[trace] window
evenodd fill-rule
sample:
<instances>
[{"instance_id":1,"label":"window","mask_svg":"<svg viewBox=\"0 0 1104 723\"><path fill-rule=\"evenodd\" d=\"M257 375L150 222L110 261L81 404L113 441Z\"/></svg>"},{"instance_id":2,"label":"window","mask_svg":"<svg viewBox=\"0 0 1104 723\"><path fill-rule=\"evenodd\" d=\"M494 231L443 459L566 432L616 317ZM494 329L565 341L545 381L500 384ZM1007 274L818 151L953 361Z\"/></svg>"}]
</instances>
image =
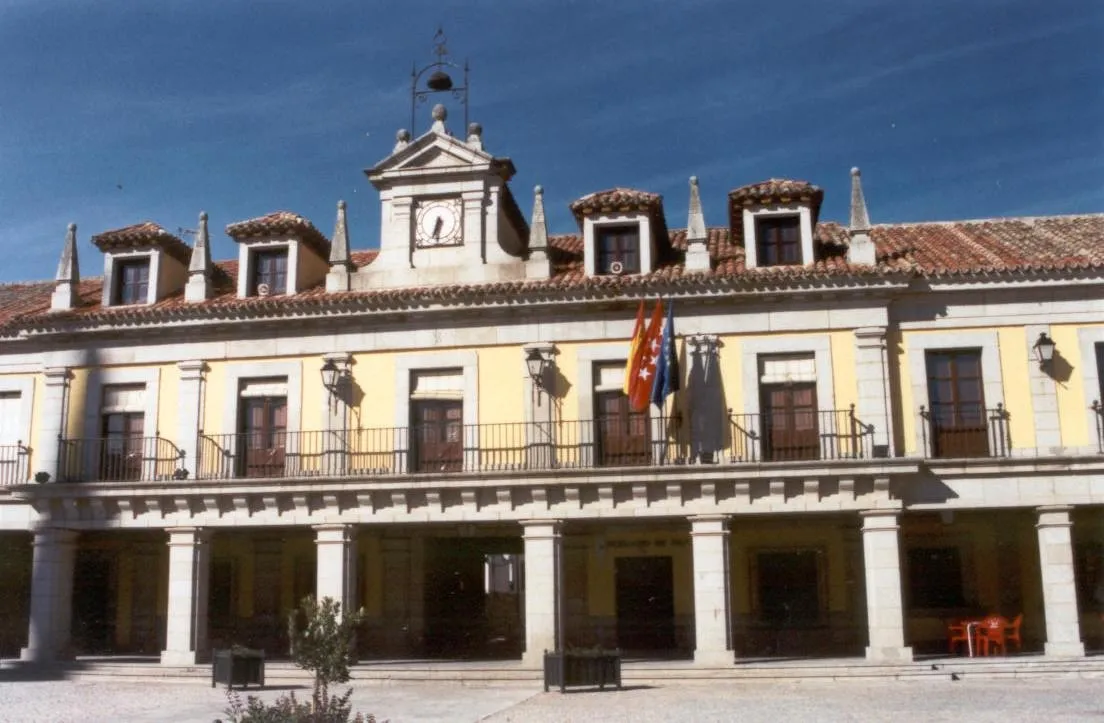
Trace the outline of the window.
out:
<instances>
[{"instance_id":1,"label":"window","mask_svg":"<svg viewBox=\"0 0 1104 723\"><path fill-rule=\"evenodd\" d=\"M144 385L113 385L104 387L101 409L101 441L99 453L99 479L106 481L134 481L142 478L144 458Z\"/></svg>"},{"instance_id":2,"label":"window","mask_svg":"<svg viewBox=\"0 0 1104 723\"><path fill-rule=\"evenodd\" d=\"M146 303L148 298L150 258L119 260L115 262L114 277L114 304L123 305Z\"/></svg>"},{"instance_id":3,"label":"window","mask_svg":"<svg viewBox=\"0 0 1104 723\"><path fill-rule=\"evenodd\" d=\"M757 266L799 265L802 263L801 246L800 217L795 215L756 217L756 234Z\"/></svg>"},{"instance_id":4,"label":"window","mask_svg":"<svg viewBox=\"0 0 1104 723\"><path fill-rule=\"evenodd\" d=\"M760 400L762 440L762 460L769 461L819 459L820 451L819 416L817 406L817 382L815 357L811 355L780 355L760 357Z\"/></svg>"},{"instance_id":5,"label":"window","mask_svg":"<svg viewBox=\"0 0 1104 723\"><path fill-rule=\"evenodd\" d=\"M959 549L955 547L925 547L909 549L907 554L908 566L908 589L910 594L909 603L913 608L957 608L966 606L963 588L962 567Z\"/></svg>"},{"instance_id":6,"label":"window","mask_svg":"<svg viewBox=\"0 0 1104 723\"><path fill-rule=\"evenodd\" d=\"M288 254L287 248L257 250L253 252L253 266L252 283L250 291L250 295L261 295L261 289L262 285L267 288L267 294L284 294L287 289L287 276Z\"/></svg>"},{"instance_id":7,"label":"window","mask_svg":"<svg viewBox=\"0 0 1104 723\"><path fill-rule=\"evenodd\" d=\"M1098 382L1097 395L1096 400L1100 401L1104 404L1104 343L1096 343L1094 346L1096 361L1096 365Z\"/></svg>"},{"instance_id":8,"label":"window","mask_svg":"<svg viewBox=\"0 0 1104 723\"><path fill-rule=\"evenodd\" d=\"M277 477L285 475L285 467L287 440L287 381L282 379L269 380L259 380L242 383L239 418L239 450L237 475L247 477Z\"/></svg>"},{"instance_id":9,"label":"window","mask_svg":"<svg viewBox=\"0 0 1104 723\"><path fill-rule=\"evenodd\" d=\"M414 472L454 472L463 470L464 452L463 411L463 393L464 383L462 370L448 369L442 370L412 371L410 399L410 469Z\"/></svg>"},{"instance_id":10,"label":"window","mask_svg":"<svg viewBox=\"0 0 1104 723\"><path fill-rule=\"evenodd\" d=\"M651 461L650 418L648 411L635 412L630 409L628 397L621 391L600 391L595 394L597 435L597 464L601 466L616 466L645 465Z\"/></svg>"},{"instance_id":11,"label":"window","mask_svg":"<svg viewBox=\"0 0 1104 723\"><path fill-rule=\"evenodd\" d=\"M814 624L820 621L822 613L821 577L820 562L823 555L816 549L762 551L755 554L755 580L758 606L757 610L759 620L768 624L784 627Z\"/></svg>"},{"instance_id":12,"label":"window","mask_svg":"<svg viewBox=\"0 0 1104 723\"><path fill-rule=\"evenodd\" d=\"M980 349L963 350L927 351L926 358L930 409L929 413L932 453L935 457L968 457L989 456L987 415L984 402Z\"/></svg>"},{"instance_id":13,"label":"window","mask_svg":"<svg viewBox=\"0 0 1104 723\"><path fill-rule=\"evenodd\" d=\"M615 273L628 274L640 273L640 232L638 223L631 225L607 226L597 226L596 248L597 252L596 274L607 275Z\"/></svg>"}]
</instances>

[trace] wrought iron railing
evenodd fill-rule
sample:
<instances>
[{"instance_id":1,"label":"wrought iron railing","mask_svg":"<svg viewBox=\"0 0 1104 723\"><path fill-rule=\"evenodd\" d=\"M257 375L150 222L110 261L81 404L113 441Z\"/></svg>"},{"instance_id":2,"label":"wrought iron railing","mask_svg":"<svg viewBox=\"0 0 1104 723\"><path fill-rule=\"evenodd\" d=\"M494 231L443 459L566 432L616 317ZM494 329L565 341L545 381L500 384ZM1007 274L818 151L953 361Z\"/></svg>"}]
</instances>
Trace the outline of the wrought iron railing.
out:
<instances>
[{"instance_id":1,"label":"wrought iron railing","mask_svg":"<svg viewBox=\"0 0 1104 723\"><path fill-rule=\"evenodd\" d=\"M13 445L0 445L0 487L22 484L28 482L28 465L30 449L20 442Z\"/></svg>"},{"instance_id":2,"label":"wrought iron railing","mask_svg":"<svg viewBox=\"0 0 1104 723\"><path fill-rule=\"evenodd\" d=\"M183 464L184 452L168 440L158 437L111 436L98 438L59 439L58 482L117 481L152 481L184 477Z\"/></svg>"},{"instance_id":3,"label":"wrought iron railing","mask_svg":"<svg viewBox=\"0 0 1104 723\"><path fill-rule=\"evenodd\" d=\"M859 420L855 413L855 406L851 405L848 409L838 410L805 411L789 409L782 411L753 414L735 414L729 409L729 442L724 460L732 463L811 460L857 459L874 457L874 427Z\"/></svg>"},{"instance_id":4,"label":"wrought iron railing","mask_svg":"<svg viewBox=\"0 0 1104 723\"><path fill-rule=\"evenodd\" d=\"M979 404L960 404L944 405L930 409L921 406L920 410L923 450L926 457L939 458L1007 457L1011 451L1010 415L1000 402L993 408L986 408Z\"/></svg>"}]
</instances>

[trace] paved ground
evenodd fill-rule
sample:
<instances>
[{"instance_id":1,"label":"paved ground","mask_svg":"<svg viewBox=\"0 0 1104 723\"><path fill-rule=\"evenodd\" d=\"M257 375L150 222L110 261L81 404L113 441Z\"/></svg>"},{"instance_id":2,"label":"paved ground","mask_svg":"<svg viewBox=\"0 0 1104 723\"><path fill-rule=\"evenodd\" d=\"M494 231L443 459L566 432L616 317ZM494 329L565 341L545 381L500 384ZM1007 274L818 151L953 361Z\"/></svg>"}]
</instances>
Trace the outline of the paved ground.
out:
<instances>
[{"instance_id":1,"label":"paved ground","mask_svg":"<svg viewBox=\"0 0 1104 723\"><path fill-rule=\"evenodd\" d=\"M748 683L724 681L600 692L539 693L526 686L482 686L414 684L364 685L355 690L356 709L391 721L521 723L602 721L727 721L782 723L786 721L986 721L1047 722L1104 720L1104 679L1054 680L867 682ZM0 721L15 723L118 722L208 723L224 716L225 691L198 684L161 683L117 684L67 682L1 682L0 687ZM261 695L270 700L282 691L266 690Z\"/></svg>"}]
</instances>

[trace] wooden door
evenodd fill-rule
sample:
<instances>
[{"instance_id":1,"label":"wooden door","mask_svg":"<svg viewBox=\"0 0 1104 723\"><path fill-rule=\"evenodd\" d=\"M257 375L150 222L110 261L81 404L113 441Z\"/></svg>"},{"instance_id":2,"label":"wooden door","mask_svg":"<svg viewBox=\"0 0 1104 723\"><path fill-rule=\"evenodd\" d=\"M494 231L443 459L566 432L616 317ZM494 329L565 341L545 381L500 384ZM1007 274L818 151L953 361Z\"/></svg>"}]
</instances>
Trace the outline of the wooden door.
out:
<instances>
[{"instance_id":1,"label":"wooden door","mask_svg":"<svg viewBox=\"0 0 1104 723\"><path fill-rule=\"evenodd\" d=\"M414 472L454 472L463 470L463 400L435 400L415 400L412 405L412 423L410 432L412 467Z\"/></svg>"},{"instance_id":2,"label":"wooden door","mask_svg":"<svg viewBox=\"0 0 1104 723\"><path fill-rule=\"evenodd\" d=\"M242 427L239 443L242 448L239 452L239 474L246 477L279 477L285 474L287 407L286 397L251 397L242 399Z\"/></svg>"},{"instance_id":3,"label":"wooden door","mask_svg":"<svg viewBox=\"0 0 1104 723\"><path fill-rule=\"evenodd\" d=\"M763 461L818 459L820 455L816 386L814 382L764 385L761 391L761 406L763 422Z\"/></svg>"},{"instance_id":4,"label":"wooden door","mask_svg":"<svg viewBox=\"0 0 1104 723\"><path fill-rule=\"evenodd\" d=\"M932 444L932 454L936 457L976 457L989 455L988 426L984 400L980 349L930 352L926 353L930 410L930 428Z\"/></svg>"},{"instance_id":5,"label":"wooden door","mask_svg":"<svg viewBox=\"0 0 1104 723\"><path fill-rule=\"evenodd\" d=\"M132 481L141 479L143 462L143 445L144 415L140 413L110 413L103 416L102 432L103 438L100 454L100 479L106 481Z\"/></svg>"},{"instance_id":6,"label":"wooden door","mask_svg":"<svg viewBox=\"0 0 1104 723\"><path fill-rule=\"evenodd\" d=\"M596 463L601 466L648 465L651 461L650 418L648 412L631 412L628 398L620 391L608 391L596 393L597 458Z\"/></svg>"}]
</instances>

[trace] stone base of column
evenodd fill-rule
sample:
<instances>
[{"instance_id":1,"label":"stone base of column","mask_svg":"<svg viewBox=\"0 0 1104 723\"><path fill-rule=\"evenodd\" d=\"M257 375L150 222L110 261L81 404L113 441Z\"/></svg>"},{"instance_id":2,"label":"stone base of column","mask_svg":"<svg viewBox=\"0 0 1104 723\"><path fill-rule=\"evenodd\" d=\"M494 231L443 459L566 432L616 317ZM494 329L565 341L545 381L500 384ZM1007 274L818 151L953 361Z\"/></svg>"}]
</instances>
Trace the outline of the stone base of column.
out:
<instances>
[{"instance_id":1,"label":"stone base of column","mask_svg":"<svg viewBox=\"0 0 1104 723\"><path fill-rule=\"evenodd\" d=\"M1079 642L1068 642L1056 643L1046 642L1044 646L1044 655L1051 657L1085 657L1085 652L1084 645Z\"/></svg>"},{"instance_id":2,"label":"stone base of column","mask_svg":"<svg viewBox=\"0 0 1104 723\"><path fill-rule=\"evenodd\" d=\"M61 653L44 648L22 648L20 651L20 661L30 663L48 663L70 661L74 660L75 656L71 652Z\"/></svg>"},{"instance_id":3,"label":"stone base of column","mask_svg":"<svg viewBox=\"0 0 1104 723\"><path fill-rule=\"evenodd\" d=\"M160 655L160 664L168 666L192 666L197 665L200 661L197 651L167 650L163 650Z\"/></svg>"},{"instance_id":4,"label":"stone base of column","mask_svg":"<svg viewBox=\"0 0 1104 723\"><path fill-rule=\"evenodd\" d=\"M693 665L703 667L730 667L734 665L735 659L734 651L730 650L694 650Z\"/></svg>"},{"instance_id":5,"label":"stone base of column","mask_svg":"<svg viewBox=\"0 0 1104 723\"><path fill-rule=\"evenodd\" d=\"M535 652L525 651L522 656L522 663L523 667L532 668L543 670L544 650L536 651Z\"/></svg>"},{"instance_id":6,"label":"stone base of column","mask_svg":"<svg viewBox=\"0 0 1104 723\"><path fill-rule=\"evenodd\" d=\"M903 647L866 647L865 652L865 656L868 661L883 663L905 663L913 661L913 651L911 647L907 646Z\"/></svg>"}]
</instances>

